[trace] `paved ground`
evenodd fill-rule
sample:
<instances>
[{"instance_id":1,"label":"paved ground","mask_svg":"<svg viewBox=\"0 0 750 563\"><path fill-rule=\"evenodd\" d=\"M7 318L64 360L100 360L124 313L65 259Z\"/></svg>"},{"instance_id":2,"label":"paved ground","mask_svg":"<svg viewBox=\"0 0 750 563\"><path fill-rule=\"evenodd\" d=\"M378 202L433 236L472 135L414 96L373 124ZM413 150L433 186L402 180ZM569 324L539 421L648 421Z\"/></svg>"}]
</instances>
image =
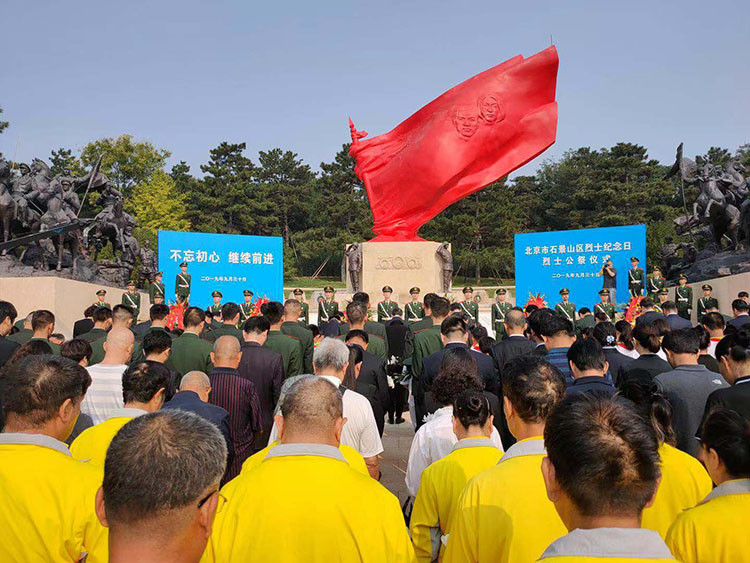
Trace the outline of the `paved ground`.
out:
<instances>
[{"instance_id":1,"label":"paved ground","mask_svg":"<svg viewBox=\"0 0 750 563\"><path fill-rule=\"evenodd\" d=\"M393 425L386 423L384 433L382 438L384 450L380 462L382 475L381 483L398 497L402 504L408 495L404 481L409 451L414 434L413 428L409 418L409 413L404 413L405 422L399 425Z\"/></svg>"}]
</instances>

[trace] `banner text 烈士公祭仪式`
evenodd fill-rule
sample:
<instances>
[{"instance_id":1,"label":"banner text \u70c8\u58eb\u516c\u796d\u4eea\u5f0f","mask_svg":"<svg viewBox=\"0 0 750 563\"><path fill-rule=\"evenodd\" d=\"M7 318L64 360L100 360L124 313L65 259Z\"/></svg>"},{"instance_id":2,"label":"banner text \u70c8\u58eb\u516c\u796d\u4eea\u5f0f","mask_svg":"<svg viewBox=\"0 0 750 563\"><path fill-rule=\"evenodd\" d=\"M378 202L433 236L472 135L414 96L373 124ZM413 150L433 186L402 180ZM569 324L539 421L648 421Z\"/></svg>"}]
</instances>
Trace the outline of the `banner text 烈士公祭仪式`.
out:
<instances>
[{"instance_id":1,"label":"banner text \u70c8\u58eb\u516c\u796d\u4eea\u5f0f","mask_svg":"<svg viewBox=\"0 0 750 563\"><path fill-rule=\"evenodd\" d=\"M276 301L283 301L283 243L281 237L270 237L188 232L158 231L158 256L159 268L162 272L168 301L175 301L175 279L180 270L179 265L183 262L188 263L188 272L191 276L190 304L204 309L213 303L211 293L217 289L223 294L222 303L232 302L240 304L244 302L243 290L248 289L254 293L254 300L264 297Z\"/></svg>"},{"instance_id":2,"label":"banner text \u70c8\u58eb\u516c\u796d\u4eea\u5f0f","mask_svg":"<svg viewBox=\"0 0 750 563\"><path fill-rule=\"evenodd\" d=\"M617 272L617 303L624 304L629 300L628 281L628 271L631 267L630 257L637 257L640 261L639 265L648 274L646 259L646 225L641 225L515 234L515 266L516 304L523 305L529 300L529 294L543 294L550 308L562 299L558 292L563 288L570 289L570 300L577 308L586 307L590 309L600 301L598 293L603 286L601 271L606 259L610 257Z\"/></svg>"}]
</instances>

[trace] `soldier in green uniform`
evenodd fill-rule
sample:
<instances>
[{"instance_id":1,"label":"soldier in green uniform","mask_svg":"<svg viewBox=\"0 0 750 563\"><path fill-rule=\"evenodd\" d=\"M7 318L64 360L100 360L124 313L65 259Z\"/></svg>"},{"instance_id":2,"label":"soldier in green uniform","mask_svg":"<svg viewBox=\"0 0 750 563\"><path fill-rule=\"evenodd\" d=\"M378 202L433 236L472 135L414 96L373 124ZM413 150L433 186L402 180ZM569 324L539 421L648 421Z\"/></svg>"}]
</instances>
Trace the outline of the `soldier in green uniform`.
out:
<instances>
[{"instance_id":1,"label":"soldier in green uniform","mask_svg":"<svg viewBox=\"0 0 750 563\"><path fill-rule=\"evenodd\" d=\"M295 288L293 292L295 299L299 302L301 307L301 311L298 323L304 327L306 327L310 324L309 321L309 304L304 301L304 294L303 290L299 288Z\"/></svg>"},{"instance_id":2,"label":"soldier in green uniform","mask_svg":"<svg viewBox=\"0 0 750 563\"><path fill-rule=\"evenodd\" d=\"M325 299L319 301L318 308L318 324L328 321L331 317L339 312L338 303L333 300L334 294L334 290L332 286L325 286L324 291Z\"/></svg>"},{"instance_id":3,"label":"soldier in green uniform","mask_svg":"<svg viewBox=\"0 0 750 563\"><path fill-rule=\"evenodd\" d=\"M709 310L714 309L719 310L719 303L717 299L711 296L712 290L712 286L708 284L704 284L702 287L703 295L698 301L697 306L697 320L700 324L705 313Z\"/></svg>"},{"instance_id":4,"label":"soldier in green uniform","mask_svg":"<svg viewBox=\"0 0 750 563\"><path fill-rule=\"evenodd\" d=\"M423 418L426 413L425 396L426 389L423 380L423 369L422 359L442 349L441 323L448 316L450 305L448 299L436 296L430 303L430 313L431 327L415 331L411 369L413 376L411 388L414 397L417 429L422 425Z\"/></svg>"},{"instance_id":5,"label":"soldier in green uniform","mask_svg":"<svg viewBox=\"0 0 750 563\"><path fill-rule=\"evenodd\" d=\"M384 323L392 319L394 311L399 308L397 303L391 300L392 292L392 288L387 285L382 288L383 300L377 304L377 319L379 323Z\"/></svg>"},{"instance_id":6,"label":"soldier in green uniform","mask_svg":"<svg viewBox=\"0 0 750 563\"><path fill-rule=\"evenodd\" d=\"M222 307L221 300L223 297L222 293L218 290L212 291L213 304L208 307L208 311L211 312L214 318L221 315Z\"/></svg>"},{"instance_id":7,"label":"soldier in green uniform","mask_svg":"<svg viewBox=\"0 0 750 563\"><path fill-rule=\"evenodd\" d=\"M275 351L281 354L285 378L302 374L303 366L302 345L297 337L285 334L281 330L284 318L284 306L278 302L267 302L262 307L262 312L271 325L264 347Z\"/></svg>"},{"instance_id":8,"label":"soldier in green uniform","mask_svg":"<svg viewBox=\"0 0 750 563\"><path fill-rule=\"evenodd\" d=\"M470 317L474 319L478 324L479 320L479 308L477 303L473 299L473 287L467 286L463 288L464 301L460 302L461 307L462 311L466 313Z\"/></svg>"},{"instance_id":9,"label":"soldier in green uniform","mask_svg":"<svg viewBox=\"0 0 750 563\"><path fill-rule=\"evenodd\" d=\"M575 325L576 317L576 308L574 304L569 301L569 290L566 288L562 288L559 293L560 293L562 300L555 307L555 311L570 321Z\"/></svg>"},{"instance_id":10,"label":"soldier in green uniform","mask_svg":"<svg viewBox=\"0 0 750 563\"><path fill-rule=\"evenodd\" d=\"M212 369L211 353L213 349L213 344L200 338L205 322L205 312L197 307L189 307L185 313L185 331L173 341L171 353L165 364L170 369L177 372L182 376L190 371L197 370L209 374Z\"/></svg>"},{"instance_id":11,"label":"soldier in green uniform","mask_svg":"<svg viewBox=\"0 0 750 563\"><path fill-rule=\"evenodd\" d=\"M647 290L648 296L655 302L657 302L660 291L665 287L666 280L662 276L661 271L659 267L654 267L652 277L648 279Z\"/></svg>"},{"instance_id":12,"label":"soldier in green uniform","mask_svg":"<svg viewBox=\"0 0 750 563\"><path fill-rule=\"evenodd\" d=\"M127 291L123 294L121 303L130 307L134 311L135 317L135 322L137 322L140 314L141 298L140 294L136 290L136 285L134 281L129 281L127 284Z\"/></svg>"},{"instance_id":13,"label":"soldier in green uniform","mask_svg":"<svg viewBox=\"0 0 750 563\"><path fill-rule=\"evenodd\" d=\"M181 272L177 274L175 282L175 296L178 301L181 296L185 301L189 301L189 299L191 288L191 275L187 273L188 265L186 262L180 263Z\"/></svg>"},{"instance_id":14,"label":"soldier in green uniform","mask_svg":"<svg viewBox=\"0 0 750 563\"><path fill-rule=\"evenodd\" d=\"M599 291L601 301L594 306L594 314L599 313L603 313L607 315L611 322L614 322L616 309L614 305L609 302L609 289L604 288Z\"/></svg>"},{"instance_id":15,"label":"soldier in green uniform","mask_svg":"<svg viewBox=\"0 0 750 563\"><path fill-rule=\"evenodd\" d=\"M658 303L656 303L654 309L663 314L663 305L668 299L668 292L667 288L661 288L658 293Z\"/></svg>"},{"instance_id":16,"label":"soldier in green uniform","mask_svg":"<svg viewBox=\"0 0 750 563\"><path fill-rule=\"evenodd\" d=\"M241 328L243 327L245 322L249 319L252 313L254 308L254 304L252 302L253 292L247 289L243 291L244 299L244 303L240 304L240 317L238 327Z\"/></svg>"},{"instance_id":17,"label":"soldier in green uniform","mask_svg":"<svg viewBox=\"0 0 750 563\"><path fill-rule=\"evenodd\" d=\"M405 304L404 309L405 320L406 320L408 324L416 322L424 318L425 314L424 308L422 304L419 300L420 288L415 286L410 289L411 301Z\"/></svg>"},{"instance_id":18,"label":"soldier in green uniform","mask_svg":"<svg viewBox=\"0 0 750 563\"><path fill-rule=\"evenodd\" d=\"M161 304L165 303L165 286L162 280L163 272L157 272L154 277L154 281L149 286L149 297L151 305L156 304Z\"/></svg>"},{"instance_id":19,"label":"soldier in green uniform","mask_svg":"<svg viewBox=\"0 0 750 563\"><path fill-rule=\"evenodd\" d=\"M307 374L314 374L313 367L314 337L312 332L299 322L301 311L301 303L295 299L290 299L284 305L284 315L280 330L285 335L294 337L299 344L302 354L302 373Z\"/></svg>"},{"instance_id":20,"label":"soldier in green uniform","mask_svg":"<svg viewBox=\"0 0 750 563\"><path fill-rule=\"evenodd\" d=\"M110 304L105 300L107 292L105 289L101 289L96 292L97 300L93 304L94 306L99 307L104 307L110 309L112 308Z\"/></svg>"},{"instance_id":21,"label":"soldier in green uniform","mask_svg":"<svg viewBox=\"0 0 750 563\"><path fill-rule=\"evenodd\" d=\"M693 291L691 287L687 285L687 278L684 274L679 276L679 284L675 289L675 299L679 316L680 316L690 321L692 311L693 295Z\"/></svg>"},{"instance_id":22,"label":"soldier in green uniform","mask_svg":"<svg viewBox=\"0 0 750 563\"><path fill-rule=\"evenodd\" d=\"M237 328L240 316L240 307L234 303L230 302L223 305L221 309L221 323L205 335L205 339L213 343L222 336L229 335L234 336L241 344L244 340L241 330Z\"/></svg>"},{"instance_id":23,"label":"soldier in green uniform","mask_svg":"<svg viewBox=\"0 0 750 563\"><path fill-rule=\"evenodd\" d=\"M493 305L491 312L491 322L495 332L495 338L498 342L505 337L505 326L504 324L506 313L512 309L512 305L506 301L507 295L507 290L503 288L498 288L495 293L495 302Z\"/></svg>"},{"instance_id":24,"label":"soldier in green uniform","mask_svg":"<svg viewBox=\"0 0 750 563\"><path fill-rule=\"evenodd\" d=\"M640 260L636 257L631 257L631 268L628 272L628 287L630 294L630 299L642 296L646 278L644 270L638 266Z\"/></svg>"}]
</instances>

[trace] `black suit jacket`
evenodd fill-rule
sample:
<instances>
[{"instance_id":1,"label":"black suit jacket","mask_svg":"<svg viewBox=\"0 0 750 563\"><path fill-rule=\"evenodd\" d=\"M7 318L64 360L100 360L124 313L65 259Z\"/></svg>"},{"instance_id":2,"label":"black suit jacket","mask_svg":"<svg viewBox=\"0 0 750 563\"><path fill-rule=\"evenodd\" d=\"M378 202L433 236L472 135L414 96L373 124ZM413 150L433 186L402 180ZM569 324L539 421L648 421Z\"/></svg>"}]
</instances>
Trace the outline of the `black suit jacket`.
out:
<instances>
[{"instance_id":1,"label":"black suit jacket","mask_svg":"<svg viewBox=\"0 0 750 563\"><path fill-rule=\"evenodd\" d=\"M202 401L196 392L191 391L180 391L174 395L174 397L163 405L162 409L178 409L194 413L215 424L221 432L227 444L228 455L227 466L229 466L234 457L234 449L232 440L230 436L230 415L224 408L208 403Z\"/></svg>"},{"instance_id":2,"label":"black suit jacket","mask_svg":"<svg viewBox=\"0 0 750 563\"><path fill-rule=\"evenodd\" d=\"M603 349L605 358L609 365L609 371L610 381L615 385L617 385L618 380L622 371L628 367L635 360L621 353L615 348L608 347Z\"/></svg>"},{"instance_id":3,"label":"black suit jacket","mask_svg":"<svg viewBox=\"0 0 750 563\"><path fill-rule=\"evenodd\" d=\"M7 339L7 338L0 336L0 367L2 367L12 356L16 350L20 345L16 342Z\"/></svg>"},{"instance_id":4,"label":"black suit jacket","mask_svg":"<svg viewBox=\"0 0 750 563\"><path fill-rule=\"evenodd\" d=\"M385 360L364 350L363 356L363 360L359 376L356 382L355 391L365 396L369 401L372 407L380 435L382 435L384 428L384 419L390 403L390 397L386 374Z\"/></svg>"},{"instance_id":5,"label":"black suit jacket","mask_svg":"<svg viewBox=\"0 0 750 563\"><path fill-rule=\"evenodd\" d=\"M493 361L489 356L475 350L468 348L467 344L459 343L449 343L440 350L428 356L423 359L423 372L422 377L425 390L429 390L431 386L438 374L443 357L448 349L458 347L467 348L477 362L478 372L479 376L485 384L485 390L496 395L496 397L499 393L500 383Z\"/></svg>"},{"instance_id":6,"label":"black suit jacket","mask_svg":"<svg viewBox=\"0 0 750 563\"><path fill-rule=\"evenodd\" d=\"M750 315L742 315L732 319L727 322L727 324L732 326L739 331L741 328L747 324L750 324Z\"/></svg>"},{"instance_id":7,"label":"black suit jacket","mask_svg":"<svg viewBox=\"0 0 750 563\"><path fill-rule=\"evenodd\" d=\"M671 330L677 330L685 328L692 328L692 324L689 320L685 319L674 312L673 314L666 316L666 320Z\"/></svg>"},{"instance_id":8,"label":"black suit jacket","mask_svg":"<svg viewBox=\"0 0 750 563\"><path fill-rule=\"evenodd\" d=\"M389 354L402 360L404 359L406 334L410 330L401 318L394 318L385 323Z\"/></svg>"},{"instance_id":9,"label":"black suit jacket","mask_svg":"<svg viewBox=\"0 0 750 563\"><path fill-rule=\"evenodd\" d=\"M531 355L536 348L536 344L522 335L513 335L508 337L493 346L491 355L493 359L495 367L502 381L502 370L506 363L512 359L521 356Z\"/></svg>"},{"instance_id":10,"label":"black suit jacket","mask_svg":"<svg viewBox=\"0 0 750 563\"><path fill-rule=\"evenodd\" d=\"M654 379L658 374L673 370L668 362L655 354L645 354L634 360L626 366L622 367L618 376L617 382L617 386L621 387L627 382L633 380L640 381L647 384L652 383Z\"/></svg>"},{"instance_id":11,"label":"black suit jacket","mask_svg":"<svg viewBox=\"0 0 750 563\"><path fill-rule=\"evenodd\" d=\"M711 393L708 397L703 418L705 418L712 408L717 407L727 408L735 411L750 419L750 377L744 377L737 380L734 385L728 388L717 389Z\"/></svg>"},{"instance_id":12,"label":"black suit jacket","mask_svg":"<svg viewBox=\"0 0 750 563\"><path fill-rule=\"evenodd\" d=\"M90 331L94 326L93 320L86 318L75 321L73 328L73 338L77 338L82 335Z\"/></svg>"},{"instance_id":13,"label":"black suit jacket","mask_svg":"<svg viewBox=\"0 0 750 563\"><path fill-rule=\"evenodd\" d=\"M636 324L644 323L649 324L653 322L658 319L665 319L664 315L656 311L647 311L647 312L636 318Z\"/></svg>"},{"instance_id":14,"label":"black suit jacket","mask_svg":"<svg viewBox=\"0 0 750 563\"><path fill-rule=\"evenodd\" d=\"M254 450L258 451L267 445L268 437L273 424L273 413L280 395L281 387L284 380L283 361L280 353L276 352L252 342L245 342L241 344L242 356L238 369L239 373L254 383L257 392L260 405L260 413L262 432L258 434L255 441Z\"/></svg>"}]
</instances>

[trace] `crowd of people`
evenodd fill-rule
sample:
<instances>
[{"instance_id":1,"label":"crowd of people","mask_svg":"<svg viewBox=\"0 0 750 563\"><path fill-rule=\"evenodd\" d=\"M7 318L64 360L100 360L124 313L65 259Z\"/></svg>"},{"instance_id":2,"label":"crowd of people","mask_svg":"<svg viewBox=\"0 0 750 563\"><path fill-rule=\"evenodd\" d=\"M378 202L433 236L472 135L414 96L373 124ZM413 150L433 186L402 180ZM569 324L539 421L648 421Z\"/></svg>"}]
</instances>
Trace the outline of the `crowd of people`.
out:
<instances>
[{"instance_id":1,"label":"crowd of people","mask_svg":"<svg viewBox=\"0 0 750 563\"><path fill-rule=\"evenodd\" d=\"M415 293L407 320L399 306L372 307L367 293L357 293L341 312L331 309L318 326L300 322L303 309L299 300L263 303L259 315L241 320L240 306L230 302L211 312L186 306L179 329L168 329L169 308L161 302L151 306L147 322L139 323L133 306L90 306L72 339L56 338L54 312L39 309L20 320L12 303L0 300L0 525L4 529L1 561L515 561L749 561L750 551L743 519L750 511L750 307L742 298L733 302L734 320L707 309L695 328L667 301L659 312L647 306L633 323L589 311L571 318L568 309L502 306L494 317L495 339L479 322L473 310L430 292L419 302ZM385 423L406 424L406 410L415 430L404 479L409 498L403 503L380 483Z\"/></svg>"}]
</instances>

